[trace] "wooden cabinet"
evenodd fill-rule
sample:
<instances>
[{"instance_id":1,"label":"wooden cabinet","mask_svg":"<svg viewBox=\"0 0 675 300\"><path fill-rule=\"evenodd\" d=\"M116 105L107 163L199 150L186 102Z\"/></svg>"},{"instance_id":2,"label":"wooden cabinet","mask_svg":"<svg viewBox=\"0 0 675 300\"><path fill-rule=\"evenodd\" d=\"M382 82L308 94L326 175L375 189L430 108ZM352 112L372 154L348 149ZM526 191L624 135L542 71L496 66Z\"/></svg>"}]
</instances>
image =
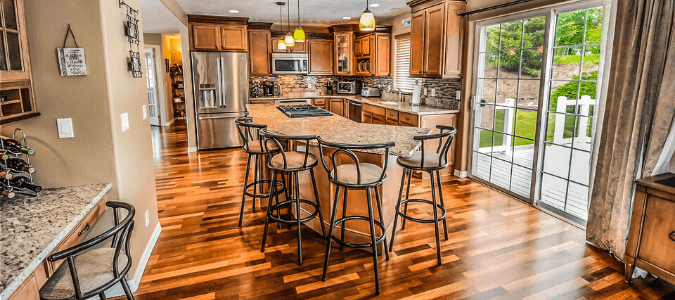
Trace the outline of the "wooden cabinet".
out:
<instances>
[{"instance_id":1,"label":"wooden cabinet","mask_svg":"<svg viewBox=\"0 0 675 300\"><path fill-rule=\"evenodd\" d=\"M374 68L375 72L374 76L389 76L391 72L390 68L391 64L391 42L391 35L379 35L379 34L374 37L375 51L375 66Z\"/></svg>"},{"instance_id":2,"label":"wooden cabinet","mask_svg":"<svg viewBox=\"0 0 675 300\"><path fill-rule=\"evenodd\" d=\"M390 109L386 109L386 124L389 125L398 126L399 124L399 112L395 110Z\"/></svg>"},{"instance_id":3,"label":"wooden cabinet","mask_svg":"<svg viewBox=\"0 0 675 300\"><path fill-rule=\"evenodd\" d=\"M329 111L337 115L345 117L345 103L344 99L335 98L331 98L330 100L329 98Z\"/></svg>"},{"instance_id":4,"label":"wooden cabinet","mask_svg":"<svg viewBox=\"0 0 675 300\"><path fill-rule=\"evenodd\" d=\"M362 40L363 39L359 38L355 40L354 47L354 52L355 56L362 56L362 52L361 45Z\"/></svg>"},{"instance_id":5,"label":"wooden cabinet","mask_svg":"<svg viewBox=\"0 0 675 300\"><path fill-rule=\"evenodd\" d=\"M325 109L327 108L327 103L326 99L312 99L312 105L316 106L320 108Z\"/></svg>"},{"instance_id":6,"label":"wooden cabinet","mask_svg":"<svg viewBox=\"0 0 675 300\"><path fill-rule=\"evenodd\" d=\"M294 46L287 46L286 49L278 49L278 43L279 39L283 39L285 37L281 36L274 36L271 38L272 52L275 53L306 53L307 44L308 39L304 42L296 42Z\"/></svg>"},{"instance_id":7,"label":"wooden cabinet","mask_svg":"<svg viewBox=\"0 0 675 300\"><path fill-rule=\"evenodd\" d=\"M418 117L417 115L401 112L399 114L399 124L400 126L404 126L417 127L419 123L418 121Z\"/></svg>"},{"instance_id":8,"label":"wooden cabinet","mask_svg":"<svg viewBox=\"0 0 675 300\"><path fill-rule=\"evenodd\" d=\"M353 33L345 32L335 33L334 39L335 63L335 75L344 75L346 76L354 74L354 53L352 43L354 35Z\"/></svg>"},{"instance_id":9,"label":"wooden cabinet","mask_svg":"<svg viewBox=\"0 0 675 300\"><path fill-rule=\"evenodd\" d=\"M35 274L32 274L24 281L22 285L18 287L16 291L7 299L12 300L36 300L40 299L39 294L39 289L40 285L37 283ZM37 267L40 268L40 266Z\"/></svg>"},{"instance_id":10,"label":"wooden cabinet","mask_svg":"<svg viewBox=\"0 0 675 300\"><path fill-rule=\"evenodd\" d=\"M363 104L363 112L364 118L363 123L381 124L384 125L386 124L386 109L384 108L368 104Z\"/></svg>"},{"instance_id":11,"label":"wooden cabinet","mask_svg":"<svg viewBox=\"0 0 675 300\"><path fill-rule=\"evenodd\" d=\"M221 41L220 43L221 35L219 30L219 26L211 25L192 25L192 34L193 50L220 50Z\"/></svg>"},{"instance_id":12,"label":"wooden cabinet","mask_svg":"<svg viewBox=\"0 0 675 300\"><path fill-rule=\"evenodd\" d=\"M248 18L241 18L210 16L188 15L190 43L190 49L200 51L222 51L243 52L248 50L248 29L247 24Z\"/></svg>"},{"instance_id":13,"label":"wooden cabinet","mask_svg":"<svg viewBox=\"0 0 675 300\"><path fill-rule=\"evenodd\" d=\"M376 33L371 35L358 38L355 44L355 54L356 60L355 69L355 74L361 76L389 76L391 72L390 64L391 66L391 34L385 33Z\"/></svg>"},{"instance_id":14,"label":"wooden cabinet","mask_svg":"<svg viewBox=\"0 0 675 300\"><path fill-rule=\"evenodd\" d=\"M675 238L675 174L668 173L641 179L636 182L637 184L625 255L625 280L630 284L634 268L639 267L665 280L675 284ZM669 181L672 186L668 185L661 181Z\"/></svg>"},{"instance_id":15,"label":"wooden cabinet","mask_svg":"<svg viewBox=\"0 0 675 300\"><path fill-rule=\"evenodd\" d=\"M309 75L333 75L333 41L329 40L311 40L307 41L309 61L308 72Z\"/></svg>"},{"instance_id":16,"label":"wooden cabinet","mask_svg":"<svg viewBox=\"0 0 675 300\"><path fill-rule=\"evenodd\" d=\"M247 42L247 26L220 26L221 36L221 49L224 51L246 51L248 43Z\"/></svg>"},{"instance_id":17,"label":"wooden cabinet","mask_svg":"<svg viewBox=\"0 0 675 300\"><path fill-rule=\"evenodd\" d=\"M462 45L462 36L464 19L457 15L465 10L465 2L445 0L434 0L430 1L411 1L412 10L411 23L411 62L410 75L418 77L461 77L460 69Z\"/></svg>"},{"instance_id":18,"label":"wooden cabinet","mask_svg":"<svg viewBox=\"0 0 675 300\"><path fill-rule=\"evenodd\" d=\"M250 75L271 75L271 59L270 55L271 49L271 35L269 30L248 30L249 39L248 37L249 45L249 69Z\"/></svg>"}]
</instances>

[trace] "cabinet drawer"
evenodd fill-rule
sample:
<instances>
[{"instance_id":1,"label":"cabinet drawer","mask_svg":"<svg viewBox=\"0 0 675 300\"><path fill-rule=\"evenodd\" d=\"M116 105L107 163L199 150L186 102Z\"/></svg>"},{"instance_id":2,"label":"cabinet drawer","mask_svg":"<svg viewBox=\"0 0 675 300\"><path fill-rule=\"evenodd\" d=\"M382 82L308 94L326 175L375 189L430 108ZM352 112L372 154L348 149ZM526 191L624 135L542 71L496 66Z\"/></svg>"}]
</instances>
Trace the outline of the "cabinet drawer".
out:
<instances>
[{"instance_id":1,"label":"cabinet drawer","mask_svg":"<svg viewBox=\"0 0 675 300\"><path fill-rule=\"evenodd\" d=\"M372 113L374 115L378 115L384 117L385 115L385 108L375 106L367 104L364 104L363 107L363 111L366 112Z\"/></svg>"},{"instance_id":2,"label":"cabinet drawer","mask_svg":"<svg viewBox=\"0 0 675 300\"><path fill-rule=\"evenodd\" d=\"M414 127L418 127L418 119L417 115L406 113L400 112L399 115L399 124Z\"/></svg>"},{"instance_id":3,"label":"cabinet drawer","mask_svg":"<svg viewBox=\"0 0 675 300\"><path fill-rule=\"evenodd\" d=\"M76 245L85 237L87 232L93 227L96 222L105 211L107 206L105 205L106 197L104 197L92 208L67 236L50 254L52 254ZM45 260L47 269L47 277L51 276L64 260L52 262Z\"/></svg>"},{"instance_id":4,"label":"cabinet drawer","mask_svg":"<svg viewBox=\"0 0 675 300\"><path fill-rule=\"evenodd\" d=\"M313 105L317 106L318 105L324 105L326 104L326 100L324 99L313 99L312 101Z\"/></svg>"},{"instance_id":5,"label":"cabinet drawer","mask_svg":"<svg viewBox=\"0 0 675 300\"><path fill-rule=\"evenodd\" d=\"M395 110L387 109L386 112L386 117L388 122L394 123L398 124L399 120L399 112Z\"/></svg>"},{"instance_id":6,"label":"cabinet drawer","mask_svg":"<svg viewBox=\"0 0 675 300\"><path fill-rule=\"evenodd\" d=\"M671 272L675 272L675 202L649 195L647 200L647 204L644 216L644 220L641 239L639 245L638 258L644 260Z\"/></svg>"}]
</instances>

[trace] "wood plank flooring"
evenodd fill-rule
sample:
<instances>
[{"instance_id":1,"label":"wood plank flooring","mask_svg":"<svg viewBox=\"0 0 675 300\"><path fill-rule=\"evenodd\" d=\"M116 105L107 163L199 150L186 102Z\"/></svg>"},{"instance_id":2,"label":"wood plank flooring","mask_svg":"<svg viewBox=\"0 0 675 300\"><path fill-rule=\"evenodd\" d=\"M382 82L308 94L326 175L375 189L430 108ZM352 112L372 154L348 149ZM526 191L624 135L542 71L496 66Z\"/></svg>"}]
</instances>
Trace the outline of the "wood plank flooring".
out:
<instances>
[{"instance_id":1,"label":"wood plank flooring","mask_svg":"<svg viewBox=\"0 0 675 300\"><path fill-rule=\"evenodd\" d=\"M230 299L364 299L374 297L372 259L369 253L359 250L333 248L327 282L320 281L326 242L308 228L303 229L304 266L297 266L296 229L280 229L271 225L266 252L260 252L265 213L259 210L252 211L250 198L247 202L243 229L237 228L246 157L240 150L217 150L188 155L184 122L165 129L153 128L153 138L155 142L156 176L160 222L163 230L150 259L136 295L139 300L157 299L162 300L186 299L195 300ZM406 230L398 231L390 262L380 259L381 299L675 299L675 287L657 278L635 279L633 287L623 281L623 265L607 253L585 244L584 231L525 204L470 180L454 178L445 182L443 187L448 215L449 241L442 240L443 265L437 267L433 225L408 222ZM429 184L416 179L412 192L415 198L430 198ZM419 217L430 217L431 210L412 204L409 209Z\"/></svg>"}]
</instances>

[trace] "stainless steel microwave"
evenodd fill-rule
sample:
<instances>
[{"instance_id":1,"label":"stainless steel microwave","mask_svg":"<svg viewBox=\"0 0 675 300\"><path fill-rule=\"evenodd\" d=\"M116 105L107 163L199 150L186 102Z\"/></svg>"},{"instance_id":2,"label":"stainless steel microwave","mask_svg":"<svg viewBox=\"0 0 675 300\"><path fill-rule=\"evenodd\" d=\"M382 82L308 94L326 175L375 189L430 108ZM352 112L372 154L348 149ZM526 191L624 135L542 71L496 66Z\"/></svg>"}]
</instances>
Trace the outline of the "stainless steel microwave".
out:
<instances>
[{"instance_id":1,"label":"stainless steel microwave","mask_svg":"<svg viewBox=\"0 0 675 300\"><path fill-rule=\"evenodd\" d=\"M348 81L344 82L338 82L337 85L337 93L342 94L358 94L360 89L360 85L359 82L355 81Z\"/></svg>"},{"instance_id":2,"label":"stainless steel microwave","mask_svg":"<svg viewBox=\"0 0 675 300\"><path fill-rule=\"evenodd\" d=\"M272 53L272 73L281 75L288 74L308 74L308 54L304 53Z\"/></svg>"}]
</instances>

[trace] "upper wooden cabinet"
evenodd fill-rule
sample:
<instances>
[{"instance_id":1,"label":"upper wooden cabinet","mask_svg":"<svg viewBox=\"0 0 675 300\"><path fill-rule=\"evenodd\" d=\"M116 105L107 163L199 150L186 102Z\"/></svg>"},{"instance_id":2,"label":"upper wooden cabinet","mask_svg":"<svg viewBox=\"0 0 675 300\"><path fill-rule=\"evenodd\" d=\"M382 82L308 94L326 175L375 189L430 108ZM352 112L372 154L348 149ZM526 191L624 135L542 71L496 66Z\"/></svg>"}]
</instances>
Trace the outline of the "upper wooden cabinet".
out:
<instances>
[{"instance_id":1,"label":"upper wooden cabinet","mask_svg":"<svg viewBox=\"0 0 675 300\"><path fill-rule=\"evenodd\" d=\"M307 49L307 40L304 42L295 42L294 46L286 46L286 49L278 49L278 43L279 39L283 39L285 37L281 36L275 36L271 38L272 52L277 53L305 53L307 52L306 47Z\"/></svg>"},{"instance_id":2,"label":"upper wooden cabinet","mask_svg":"<svg viewBox=\"0 0 675 300\"><path fill-rule=\"evenodd\" d=\"M221 51L244 52L248 50L248 35L247 24L248 18L238 18L226 17L208 16L188 15L190 42L190 49L200 51Z\"/></svg>"},{"instance_id":3,"label":"upper wooden cabinet","mask_svg":"<svg viewBox=\"0 0 675 300\"><path fill-rule=\"evenodd\" d=\"M412 8L411 25L411 62L410 75L418 77L461 77L460 69L463 25L464 21L458 14L464 11L466 3L457 1L441 0L426 1L422 0L409 1Z\"/></svg>"},{"instance_id":4,"label":"upper wooden cabinet","mask_svg":"<svg viewBox=\"0 0 675 300\"><path fill-rule=\"evenodd\" d=\"M308 49L309 62L309 66L308 75L333 75L333 40L309 40L306 41Z\"/></svg>"},{"instance_id":5,"label":"upper wooden cabinet","mask_svg":"<svg viewBox=\"0 0 675 300\"><path fill-rule=\"evenodd\" d=\"M249 70L251 75L271 75L271 60L270 56L271 50L271 34L269 30L252 29L248 30L249 54Z\"/></svg>"},{"instance_id":6,"label":"upper wooden cabinet","mask_svg":"<svg viewBox=\"0 0 675 300\"><path fill-rule=\"evenodd\" d=\"M335 75L354 75L354 53L353 49L354 34L349 32L341 32L339 33L335 33L334 37L335 65Z\"/></svg>"},{"instance_id":7,"label":"upper wooden cabinet","mask_svg":"<svg viewBox=\"0 0 675 300\"><path fill-rule=\"evenodd\" d=\"M390 75L391 55L391 33L376 33L357 38L355 45L355 55L356 59L355 64L355 74L361 76L386 76Z\"/></svg>"}]
</instances>

